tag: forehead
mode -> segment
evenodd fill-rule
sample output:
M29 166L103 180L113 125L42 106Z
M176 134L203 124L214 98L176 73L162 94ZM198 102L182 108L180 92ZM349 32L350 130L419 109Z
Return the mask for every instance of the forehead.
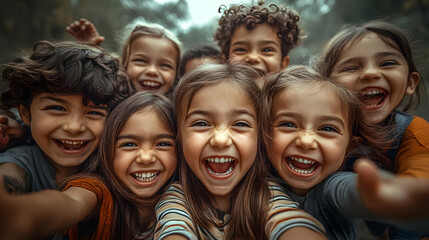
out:
M168 125L163 117L152 107L146 107L139 110L132 114L125 124L121 132L131 132L135 133L139 131L152 132L157 132L161 131L170 132Z
M251 30L248 30L244 24L237 27L234 31L231 38L231 45L238 42L272 42L276 43L280 45L281 43L281 39L277 36L278 29L275 27L265 23L261 24L257 24L255 28Z
M343 55L361 55L370 54L374 52L390 51L397 52L402 56L403 55L398 49L395 43L391 39L384 37L380 37L377 33L369 32L362 36L357 37L348 43L344 45L341 54L344 57Z
M304 112L309 112L313 111L312 108L339 115L347 119L347 107L340 98L339 94L336 90L335 87L325 82L321 82L311 81L312 82L299 83L293 86L290 86L276 94L273 99L273 104L272 109L276 112L286 108L294 108Z
M189 104L188 112L195 108L210 108L216 110L225 110L233 108L245 108L250 111L255 112L255 107L250 99L248 94L240 85L232 83L226 81L222 81L222 82L212 85L207 86L197 91L192 98Z
M134 39L131 43L131 54L141 52L146 52L152 54L167 56L175 58L177 57L178 53L173 42L165 38L161 37L147 36L143 35Z

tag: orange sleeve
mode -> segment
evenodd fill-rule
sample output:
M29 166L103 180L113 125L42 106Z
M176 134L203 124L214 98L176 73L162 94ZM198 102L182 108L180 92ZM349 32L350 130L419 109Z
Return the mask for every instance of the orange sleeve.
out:
M112 226L113 204L112 196L110 192L102 182L98 180L90 178L79 178L69 181L67 184L62 190L64 191L71 187L81 187L95 193L97 197L98 202L100 205L100 213L97 227L95 232L91 236L79 237L78 234L78 226L76 225L68 229L66 232L70 240L85 239L110 239L110 237Z
M405 131L399 150L396 156L395 161L396 170L398 175L414 177L421 178L429 178L429 123L424 119L419 117L415 117Z

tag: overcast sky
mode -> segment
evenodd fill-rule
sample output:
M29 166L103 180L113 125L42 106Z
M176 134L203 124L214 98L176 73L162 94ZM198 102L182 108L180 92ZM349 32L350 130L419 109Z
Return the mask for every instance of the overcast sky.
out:
M211 20L220 18L221 14L222 13L218 13L218 8L223 4L227 6L227 8L230 4L245 3L251 3L251 0L187 0L189 8L190 17L190 21L186 26L182 26L186 29L188 26L195 25L205 24ZM161 3L172 1L177 1L175 0L155 0Z

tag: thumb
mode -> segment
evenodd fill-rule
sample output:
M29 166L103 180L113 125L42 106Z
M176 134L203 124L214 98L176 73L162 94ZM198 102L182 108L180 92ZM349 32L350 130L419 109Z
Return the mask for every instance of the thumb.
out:
M377 166L374 163L367 159L360 159L355 162L354 167L355 172L358 174L357 185L357 187L362 196L365 198L365 196L372 196L376 195L378 189L380 184L380 179L379 179Z

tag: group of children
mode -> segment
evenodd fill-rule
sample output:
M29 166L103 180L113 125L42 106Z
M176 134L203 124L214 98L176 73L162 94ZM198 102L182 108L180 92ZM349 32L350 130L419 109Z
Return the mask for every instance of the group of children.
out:
M405 95L410 95L408 107L417 99L422 81L413 61L409 41L398 28L384 21L374 21L345 29L334 36L313 66L289 66L289 51L300 44L302 31L298 24L299 16L293 9L275 5L266 6L262 2L255 6L234 5L224 11L214 38L221 50L208 46L189 50L182 55L180 42L171 32L159 25L143 23L131 25L119 60L97 47L104 39L90 22L83 18L66 28L80 43L42 41L36 44L31 54L18 58L4 67L3 78L11 88L0 95L5 113L0 119L0 146L4 151L0 156L0 239L32 239L39 238L66 239L357 239L357 219L367 220L374 232L388 232L390 239L421 239L428 236L429 216L429 122L397 110Z

